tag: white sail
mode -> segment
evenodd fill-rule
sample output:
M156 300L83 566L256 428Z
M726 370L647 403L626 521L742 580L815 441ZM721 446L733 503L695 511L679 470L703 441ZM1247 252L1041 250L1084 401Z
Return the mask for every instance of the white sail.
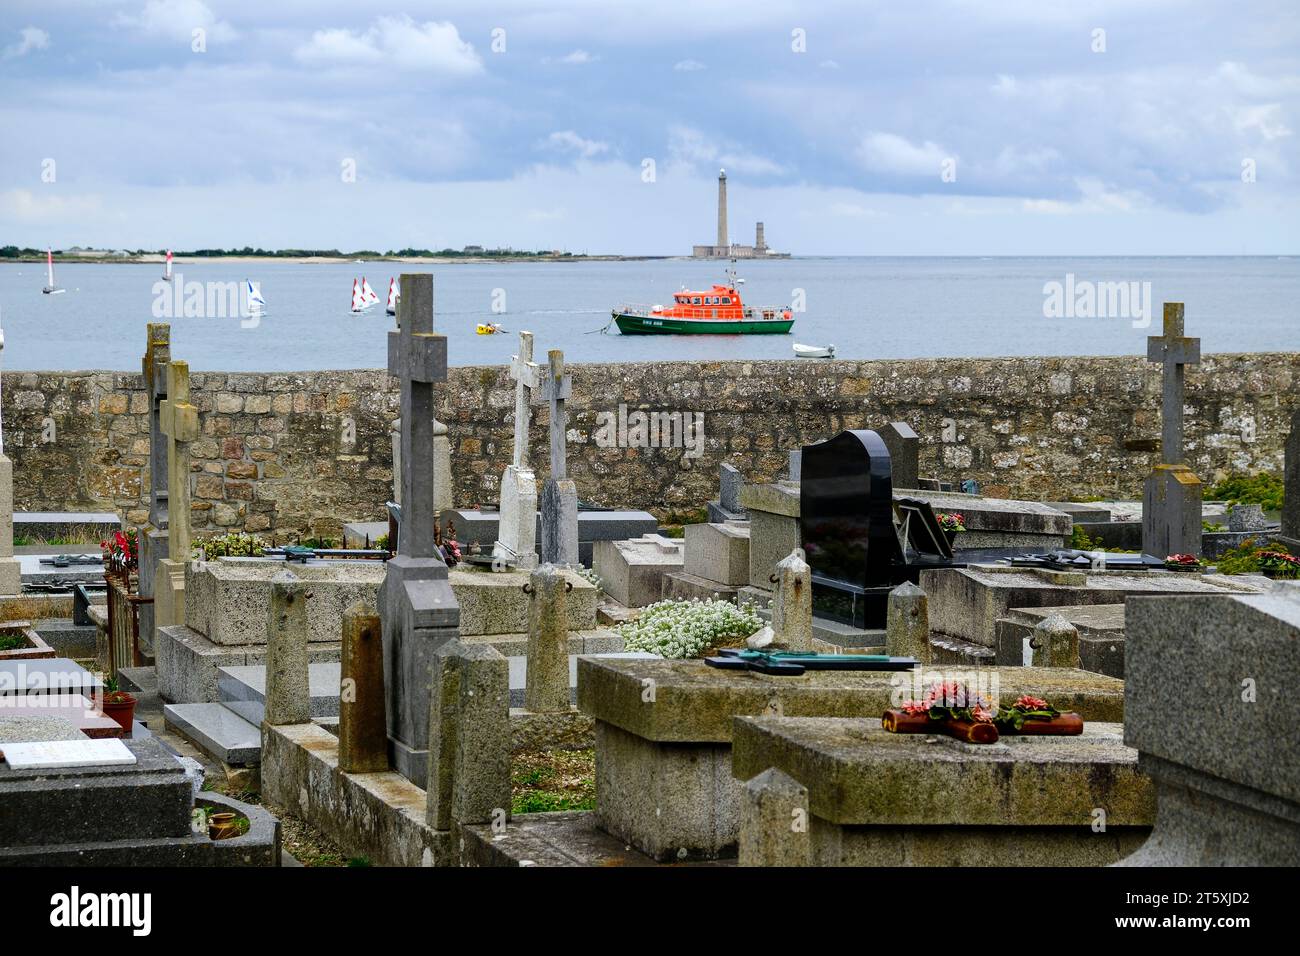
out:
M47 248L47 284L41 291L46 294L57 294L62 293L66 290L56 287L54 279L54 273L52 255L52 248Z
M363 311L366 305L361 289L360 285L354 277L354 280L351 302L351 311L355 313Z
M400 298L400 292L395 279L390 277L390 283L386 307L387 314L391 315L395 315L398 301Z
M371 306L379 301L379 297L369 285L367 280L363 275L361 286L362 295L367 306Z
M172 275L173 259L172 250L168 249L166 255L165 267L163 275L163 279L168 282L172 281L173 276Z
M265 306L265 301L260 293L260 289L254 285L251 280L246 280L246 289L248 300L249 314L260 314L264 312Z

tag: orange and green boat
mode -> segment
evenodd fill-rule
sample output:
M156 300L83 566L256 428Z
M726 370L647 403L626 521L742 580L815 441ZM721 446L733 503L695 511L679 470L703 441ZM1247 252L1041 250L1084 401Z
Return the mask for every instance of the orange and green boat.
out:
M754 307L744 305L738 287L744 281L736 279L734 270L728 270L728 284L715 284L708 290L682 290L674 294L671 305L624 305L612 310L613 321L624 335L737 334L789 334L794 321L790 307Z

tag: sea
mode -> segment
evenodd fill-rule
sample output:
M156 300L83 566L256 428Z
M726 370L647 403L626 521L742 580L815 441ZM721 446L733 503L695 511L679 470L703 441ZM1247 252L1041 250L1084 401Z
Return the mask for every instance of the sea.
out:
M535 360L544 361L548 349L562 348L567 362L662 362L793 358L792 343L834 347L836 359L1146 354L1146 337L1160 334L1162 301L1185 302L1186 335L1200 337L1203 352L1300 351L1300 256L1258 257L1063 258L1053 257L806 257L737 263L747 305L793 306L796 321L791 335L623 337L611 323L610 309L624 303L666 303L678 288L700 289L725 281L726 262L688 259L437 263L356 262L312 263L218 260L176 264L173 286L160 283L161 264L56 263L60 295L43 295L43 263L0 264L0 325L4 332L3 366L7 370L139 370L148 321L170 321L174 356L186 359L194 371L302 371L341 368L382 368L386 363L386 334L396 323L383 309L389 280L403 271L433 273L435 285L435 329L447 336L450 365L505 365L516 350L519 329L535 334ZM214 294L213 314L186 315L185 298L194 288L206 289L254 281L266 303L263 315L226 314ZM365 276L382 301L361 315L349 311L353 281ZM497 322L507 334L476 335L476 325Z

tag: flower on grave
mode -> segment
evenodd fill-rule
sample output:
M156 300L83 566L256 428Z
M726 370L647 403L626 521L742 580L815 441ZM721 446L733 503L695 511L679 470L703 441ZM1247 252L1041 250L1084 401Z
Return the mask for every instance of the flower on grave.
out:
M666 658L679 659L700 656L709 649L730 644L738 644L763 626L763 622L751 606L738 606L726 601L692 599L661 601L644 608L638 618L613 628L624 640L625 650L653 653Z
M1024 694L1017 698L1010 707L1000 708L993 717L994 722L1000 725L1012 727L1018 731L1028 720L1051 720L1058 716L1060 712L1045 700L1032 695Z
M1182 553L1168 555L1165 560L1166 566L1179 567L1196 567L1200 565L1199 559L1193 555Z
M135 571L138 567L137 533L134 529L125 532L119 531L115 532L109 540L101 543L101 548L103 560L106 566L115 571Z
M988 722L994 720L995 712L988 700L959 681L938 681L929 686L919 701L907 701L901 708L910 715L927 714L933 720L952 719L979 722Z
M910 700L905 702L901 705L901 709L907 714L911 716L916 716L928 714L930 709L929 705L923 702L915 700Z
M1018 708L1028 710L1036 710L1045 709L1049 706L1044 699L1039 698L1026 694L1018 697L1012 706Z
M1300 578L1300 558L1285 552L1270 550L1262 550L1258 553L1259 565L1262 571L1271 572L1278 578Z
M964 516L959 513L948 513L938 512L935 516L940 528L945 531L962 532L967 530L964 524Z

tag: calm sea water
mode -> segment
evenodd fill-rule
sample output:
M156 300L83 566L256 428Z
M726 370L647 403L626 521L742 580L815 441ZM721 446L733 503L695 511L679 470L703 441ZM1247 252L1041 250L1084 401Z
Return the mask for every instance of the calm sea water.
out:
M802 291L806 305L790 335L651 337L595 333L609 322L609 308L623 302L664 303L681 284L695 289L722 280L723 263L687 260L420 265L391 263L323 264L209 262L177 266L185 282L257 281L266 302L266 314L254 328L242 328L238 318L171 318L173 353L198 370L301 370L382 367L386 361L385 333L394 324L381 305L360 317L348 311L353 277L364 274L381 297L398 271L430 271L435 275L436 328L448 337L452 365L505 364L516 347L516 335L477 336L475 324L491 321L535 332L537 355L562 347L569 362L658 361L789 358L792 344L835 345L837 357L857 359L967 356L1145 354L1145 337L1158 333L1162 300L1185 301L1187 330L1208 351L1300 350L1300 257L1213 258L825 258L739 263L746 302L755 305L789 305ZM5 331L4 368L137 370L154 304L159 265L71 264L56 267L65 295L43 296L44 268L37 263L0 264L0 321ZM1151 282L1153 318L1150 328L1134 328L1130 318L1044 318L1044 284L1064 281L1071 272L1077 282Z

